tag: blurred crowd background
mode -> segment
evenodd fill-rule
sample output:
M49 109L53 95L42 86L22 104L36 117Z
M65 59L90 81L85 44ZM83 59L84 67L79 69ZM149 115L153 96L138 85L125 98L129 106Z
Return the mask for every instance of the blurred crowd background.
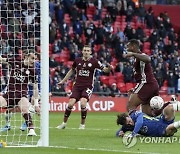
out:
M58 82L63 79L66 74L71 67L75 58L81 56L82 47L86 44L90 44L93 52L93 56L100 60L105 65L109 62L115 69L107 75L97 70L96 75L94 89L94 94L102 96L126 96L128 90L134 87L135 83L133 76L133 67L132 69L133 60L124 59L122 56L127 41L131 39L138 39L141 43L141 51L151 56L153 70L156 78L160 86L160 95L172 94L176 94L180 93L180 33L174 30L171 20L166 10L155 17L152 7L145 9L144 4L179 4L178 0L174 1L162 0L151 1L139 0L50 0L49 3L49 28L49 52L50 76L51 90L53 95L66 96L70 93L74 80L74 76L65 84L59 87ZM20 59L24 48L32 48L39 52L40 50L40 6L38 1L26 0L8 0L0 0L1 12L0 28L1 32L0 41L0 54L4 56L16 53ZM1 91L7 85L8 77L8 65L1 65L2 71L0 72L1 80Z

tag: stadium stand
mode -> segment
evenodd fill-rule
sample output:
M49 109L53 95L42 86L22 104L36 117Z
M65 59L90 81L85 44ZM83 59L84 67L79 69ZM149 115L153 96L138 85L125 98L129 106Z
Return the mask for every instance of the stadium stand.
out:
M142 49L143 52L151 56L153 69L160 86L160 94L169 94L180 93L180 37L180 33L175 32L169 16L168 16L167 12L161 12L158 16L154 16L153 10L150 6L147 10L141 1L129 0L77 0L66 0L62 1L56 0L50 0L49 6L50 10L49 19L50 38L49 49L50 72L52 92L56 95L60 93L57 84L72 65L74 59L80 56L82 48L84 44L91 44L93 51L93 56L98 58L105 66L108 61L114 66L113 74L103 74L100 72L96 72L96 77L95 82L100 82L100 87L106 86L108 87L115 82L121 93L127 93L128 90L134 86L134 80L131 78L133 73L131 63L127 62L122 56L126 42L130 39L134 38L140 40ZM0 49L1 53L6 53L8 54L17 49L17 53L21 54L22 49L14 48L15 45L17 48L20 38L24 38L24 45L28 44L28 48L35 45L36 52L40 52L40 46L39 41L33 42L33 38L40 36L40 32L36 33L36 37L26 33L27 29L40 29L40 19L35 16L40 13L35 11L34 13L35 17L30 21L24 12L24 28L20 31L17 26L15 28L18 33L15 37L11 35L11 32L14 28L8 27L8 34L6 31L7 29L7 14L2 14L0 29L2 34L0 39L1 43ZM66 95L64 93L72 88L69 84L65 84L61 89L62 95ZM7 84L7 72L3 71L1 76L3 81ZM169 75L172 74L174 82L170 84ZM124 75L124 71L128 71L129 81ZM7 9L2 0L1 9ZM16 13L22 13L17 5L16 7L17 11ZM17 18L11 22L19 22L21 21ZM32 11L35 6L31 3ZM73 76L70 82L73 83ZM25 11L27 6L23 6ZM11 12L9 12L8 16L11 16ZM27 37L31 38L27 41ZM129 65L128 70L126 65ZM1 66L4 68L8 66ZM6 40L10 37L9 41Z
M114 74L102 74L98 71L94 82L100 81L101 88L105 86L110 87L114 82L117 86L121 93L125 93L134 86L133 74L131 63L127 62L122 56L125 43L131 38L139 39L141 42L142 51L152 57L152 64L154 71L154 73L160 85L160 93L164 95L178 93L178 89L180 69L180 59L179 55L180 43L180 35L175 32L171 23L168 14L163 12L155 17L152 8L150 7L146 9L141 1L133 1L129 0L125 1L117 0L118 1L112 0L99 1L95 0L83 1L84 0L72 1L68 0L68 6L64 0L60 3L52 0L49 6L54 8L51 15L50 29L52 29L54 24L56 25L55 36L55 41L50 43L50 60L52 56L61 68L58 74L58 78L60 81L63 77L61 72L64 66L68 66L68 69L72 64L74 59L81 55L81 50L84 44L91 44L93 51L93 56L97 57L105 66L108 61L114 66ZM173 77L174 81L172 84L168 79L170 72L173 72ZM76 11L72 13L68 8L72 8ZM56 50L56 44L58 44L59 50ZM54 78L53 71L51 73L51 77ZM64 88L69 90L66 84ZM63 23L62 27L60 23ZM54 87L56 85L52 83Z

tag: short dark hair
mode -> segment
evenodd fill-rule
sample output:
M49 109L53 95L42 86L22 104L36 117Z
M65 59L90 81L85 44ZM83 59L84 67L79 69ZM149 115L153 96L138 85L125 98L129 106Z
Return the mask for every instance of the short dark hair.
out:
M91 46L87 44L88 45L84 45L84 47L92 48L91 47Z
M117 125L126 125L126 117L127 117L129 116L125 113L121 113L123 114L118 114L117 117Z
M140 47L140 43L139 40L133 39L132 39L128 41L129 43L138 47L139 48Z

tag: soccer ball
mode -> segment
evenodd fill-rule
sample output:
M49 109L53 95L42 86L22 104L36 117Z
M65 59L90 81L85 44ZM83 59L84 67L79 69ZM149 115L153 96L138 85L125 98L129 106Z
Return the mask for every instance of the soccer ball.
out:
M164 100L159 96L155 96L151 98L150 103L150 107L155 110L158 110L162 108L164 104Z

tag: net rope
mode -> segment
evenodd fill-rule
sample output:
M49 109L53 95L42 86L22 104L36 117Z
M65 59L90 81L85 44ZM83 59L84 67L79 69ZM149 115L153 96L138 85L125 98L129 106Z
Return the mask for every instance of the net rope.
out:
M35 54L40 52L40 0L0 0L0 34L1 32L0 39L0 56L7 59L7 64L0 62L0 76L1 82L0 87L1 97L8 92L12 92L10 87L8 88L10 76L15 76L10 72L13 72L13 66L8 64L10 63L9 59L12 57L17 60L14 60L14 66L17 62L21 64L20 68L23 69L24 57L24 51L33 50ZM10 127L10 130L3 131L5 126L7 125L6 115L6 109L0 108L0 139L6 142L8 146L36 145L40 137L40 118L35 114L32 115L32 119L35 130L37 136L27 136L29 130L25 128L25 131L21 131L20 128L25 121L21 113L19 112L13 112L9 113L10 117L9 123ZM19 91L23 94L23 82ZM23 80L22 73L20 73L19 80ZM29 85L32 81L27 81ZM21 98L11 98L15 100ZM30 98L29 97L28 92L26 97ZM27 77L30 74L26 73ZM14 85L19 84L15 82ZM30 89L27 87L28 91ZM8 99L10 99L8 95ZM24 95L19 96L21 97Z

